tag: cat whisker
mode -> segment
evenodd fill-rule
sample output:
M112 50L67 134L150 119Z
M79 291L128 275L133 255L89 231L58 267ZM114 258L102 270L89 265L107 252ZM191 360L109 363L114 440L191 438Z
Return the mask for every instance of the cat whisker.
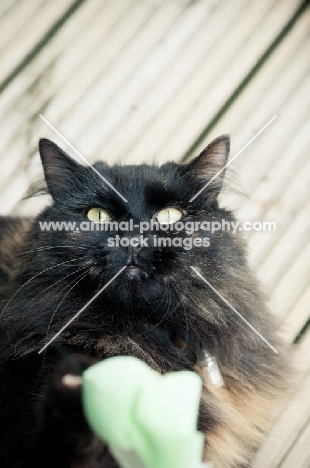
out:
M84 269L89 268L84 266L84 267L79 268L73 272L72 272L65 276L61 278L56 282L46 288L42 291L41 290L40 295L44 293L50 289L52 288L59 283L63 281L67 278L75 274Z
M152 310L152 314L162 305L167 295L168 296L169 296L168 304L166 308L166 311L164 315L160 320L160 321L153 326L148 328L148 331L153 330L159 327L163 322L166 318L168 316L172 300L172 297L171 292L169 288L166 284L164 295L159 304L156 308ZM166 283L166 279L165 282Z
M101 278L100 283L97 289L99 291L100 290L102 285L103 279L102 280Z
M47 271L51 270L60 266L64 264L79 260L78 258L75 258L73 259L58 263L58 264L51 267L45 269L39 273L35 275L24 283L12 296L4 307L0 315L0 317L1 319L3 315L6 310L13 299L20 291L32 281L36 278L41 275Z
M175 310L180 304L182 307L182 308L184 311L186 323L186 338L185 342L187 340L188 330L189 328L188 323L189 325L188 312L182 300L178 300L177 304L174 306L173 310ZM174 278L169 278L169 284L171 288L174 288L176 295L177 298L181 298L181 295L178 287L178 283L176 282ZM172 295L170 291L170 296L172 299ZM170 305L169 303L169 309L170 307L171 303ZM168 315L166 314L164 318Z
M156 309L152 309L152 314L158 310L164 302L166 297L167 292L165 287L163 298L162 296L158 304L155 308ZM145 296L144 295L144 300L145 298L146 302L148 302L150 306L155 303L153 302L149 302ZM147 316L150 317L150 316L151 315Z
M172 297L171 292L169 288L169 284L168 286L166 285L165 291L167 291L167 296L169 297L168 304L166 308L166 310L163 317L160 320L153 328L154 329L158 328L164 321L168 315L169 313L172 300ZM166 296L166 293L165 294Z
M49 331L53 320L58 310L62 303L65 299L79 282L84 278L85 278L91 269L84 273L84 272L80 275L67 285L62 289L65 290L69 287L74 283L73 285L67 292L63 297L57 306L53 313L48 326L45 339L45 344L46 344L48 337ZM44 351L44 356L42 366L42 370L44 369L46 357L46 348ZM86 267L83 268L77 271L80 271L86 268ZM75 280L78 279L78 281Z
M27 253L38 252L51 249L70 248L75 249L73 250L80 249L86 250L88 249L84 247L80 247L72 245L73 246L50 246L42 247L35 249L30 250L14 255L15 257L27 254Z
M59 308L65 299L79 282L84 278L85 278L90 271L87 267L82 268L77 271L85 270L87 268L87 270L88 271L84 272L72 281L67 287L70 287L70 288L63 297L57 306L53 313L51 318L47 329L45 343L46 343L48 336L49 331L53 320ZM72 284L73 283L74 283L73 286L71 286Z
M185 336L184 341L187 342L188 340L189 328L189 324L190 322L188 316L188 311L187 311L183 301L182 300L182 297L179 291L178 287L178 283L173 279L172 278L171 284L172 288L173 286L175 290L178 298L180 298L181 300L178 301L176 308L181 305L182 308L184 313L185 323Z

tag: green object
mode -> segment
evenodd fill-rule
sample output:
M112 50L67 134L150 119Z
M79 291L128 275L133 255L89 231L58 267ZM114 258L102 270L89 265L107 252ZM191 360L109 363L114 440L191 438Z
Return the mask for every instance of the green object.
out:
M196 468L203 466L202 461L204 442L204 435L196 430L202 382L197 374L187 371L178 372L161 375L154 371L141 361L133 357L117 356L103 361L87 369L83 376L83 402L85 415L93 431L108 444L110 449L123 468Z

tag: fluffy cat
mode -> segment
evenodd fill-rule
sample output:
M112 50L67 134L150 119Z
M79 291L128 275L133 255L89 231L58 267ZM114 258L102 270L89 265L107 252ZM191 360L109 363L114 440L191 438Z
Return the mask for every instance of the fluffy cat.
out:
M169 208L179 215L182 222L234 220L233 214L218 206L218 196L222 187L224 172L217 176L199 196L190 201L225 165L229 154L229 137L223 136L213 141L201 154L185 165L169 162L159 167L155 165L108 165L100 161L93 166L127 199L127 203L100 178L92 168L79 165L50 140L40 140L40 152L47 188L54 201L36 219L0 218L0 278L1 320L0 351L0 388L1 420L0 464L2 468L37 468L41 467L86 468L112 468L117 467L106 446L93 435L83 418L79 390L67 388L61 378L68 373L79 374L92 363L110 356L124 354L136 356L161 373L187 369L201 374L204 384L197 427L206 434L205 459L213 463L214 468L248 467L259 445L285 389L287 372L285 351L275 332L276 326L264 303L256 282L247 265L244 245L240 236L229 231L207 232L210 244L186 250L181 246L138 246L130 248L108 245L109 231L45 231L41 230L38 222L51 221L75 222L77 226L90 219L93 207L100 223L104 215L116 222L132 220L135 224L157 218ZM203 349L215 358L224 380L224 386L215 389L198 361ZM279 352L275 354L190 267L195 267L223 297L245 317ZM124 266L128 267L39 355L41 348ZM164 233L165 238L188 237L184 231L177 232L171 229ZM120 230L111 234L130 237L137 236L137 232L125 232ZM205 237L206 233L199 230L191 234L190 238ZM149 231L143 234L151 241L158 232Z

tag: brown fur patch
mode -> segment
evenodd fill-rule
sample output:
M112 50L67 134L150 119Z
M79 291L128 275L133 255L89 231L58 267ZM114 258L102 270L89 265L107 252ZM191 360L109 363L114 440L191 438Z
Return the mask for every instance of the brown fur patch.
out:
M0 217L0 272L9 279L12 275L17 262L17 256L20 252L22 246L24 242L25 235L29 229L32 219L27 218Z
M272 396L267 393L260 393L254 389L246 390L243 385L225 386L215 390L209 382L204 369L196 366L196 370L202 378L203 382L203 391L202 400L208 398L212 395L217 406L216 410L220 415L220 421L213 431L206 433L206 440L204 456L204 460L212 463L214 468L227 468L239 466L242 467L248 466L249 461L253 454L261 443L275 416L279 407L283 402L283 394L281 399L277 392Z

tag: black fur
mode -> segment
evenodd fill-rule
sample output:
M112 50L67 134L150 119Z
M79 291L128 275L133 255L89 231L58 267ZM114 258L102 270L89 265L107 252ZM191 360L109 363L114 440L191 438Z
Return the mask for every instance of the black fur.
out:
M54 201L35 220L29 221L21 236L17 233L16 220L1 219L1 265L9 265L0 270L2 308L1 317L0 377L1 425L6 428L0 444L0 464L2 468L49 467L112 468L116 465L105 446L90 432L82 414L79 395L61 386L61 375L67 372L79 372L93 361L118 354L127 354L139 357L160 372L194 369L197 356L202 346L215 356L224 376L226 392L233 395L242 389L249 394L270 400L279 398L285 378L284 352L275 355L189 267L195 266L217 290L270 342L281 351L283 347L275 335L275 327L246 262L243 241L231 232L195 232L192 236L210 237L210 246L185 250L180 247L121 248L107 246L107 238L113 236L136 236L137 232L92 232L40 231L39 221L69 221L80 223L87 220L86 214L91 207L103 207L119 222L133 219L135 223L152 219L157 212L167 207L176 207L183 212L182 221L199 221L234 220L233 215L218 206L217 197L222 185L223 172L193 202L188 201L225 165L229 150L229 138L224 136L216 140L188 165L169 163L162 165L110 166L98 161L94 166L129 202L124 201L90 168L76 163L53 143L46 140L40 140L40 150L47 186ZM247 464L258 444L258 440L242 440L236 435L238 454L228 465L220 454L215 456L208 444L208 434L218 433L222 430L234 432L225 418L225 404L205 385L199 420L199 429L206 432L206 454L216 467L235 467ZM41 355L37 352L125 265L137 265L140 270L125 269L100 295ZM168 232L163 237L186 237L185 233ZM148 232L143 235L151 240L156 232Z

